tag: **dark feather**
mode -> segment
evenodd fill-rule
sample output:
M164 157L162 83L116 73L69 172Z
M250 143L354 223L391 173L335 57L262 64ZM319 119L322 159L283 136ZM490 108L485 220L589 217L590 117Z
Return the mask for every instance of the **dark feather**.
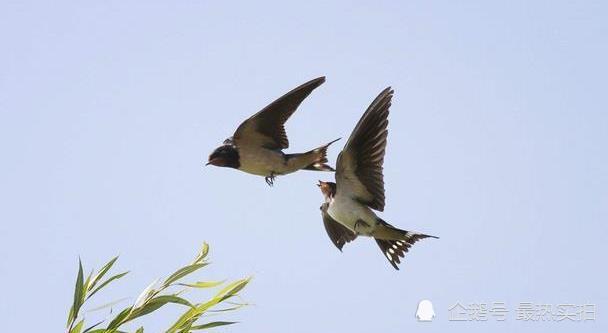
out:
M357 124L343 150L338 157L336 178L339 192L342 187L349 191L361 202L376 210L383 211L385 204L385 196L383 174L383 165L388 132L387 130L389 110L393 94L393 90L389 87L380 93L368 108Z
M283 149L288 148L289 142L284 128L284 124L295 111L305 98L316 88L325 82L325 77L319 77L301 85L287 93L267 106L263 109L243 122L237 129L233 136L236 144L242 143L245 141L255 142L269 149Z
M336 221L327 213L328 203L324 203L320 208L322 213L323 221L326 231L330 239L335 246L341 251L343 246L347 243L353 241L357 236L355 233L338 222Z
M381 250L383 255L387 258L389 262L395 269L399 270L398 264L400 263L400 258L403 258L413 244L422 239L427 238L437 238L439 237L418 233L405 231L394 227L379 218L379 223L384 227L388 228L396 236L395 239L383 239L375 238L376 241Z

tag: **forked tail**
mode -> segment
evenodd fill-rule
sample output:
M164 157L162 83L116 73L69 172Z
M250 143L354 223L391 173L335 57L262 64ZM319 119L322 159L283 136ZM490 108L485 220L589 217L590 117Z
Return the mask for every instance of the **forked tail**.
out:
M301 156L297 158L305 158L309 164L302 168L306 170L323 171L336 171L331 166L327 164L327 148L333 143L341 139L339 138L322 146L300 155Z
M437 238L439 237L414 232L402 230L394 227L379 218L379 224L376 231L373 236L375 239L382 252L386 257L391 265L396 269L399 270L398 264L400 263L400 257L403 258L405 254L414 243L421 239L428 238Z

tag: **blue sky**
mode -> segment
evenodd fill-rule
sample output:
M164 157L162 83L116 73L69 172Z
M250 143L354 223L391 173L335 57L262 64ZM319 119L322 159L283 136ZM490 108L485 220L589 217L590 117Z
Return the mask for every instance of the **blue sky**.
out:
M608 206L608 102L606 98L608 46L608 3L600 1L467 1L286 2L132 1L63 2L4 1L0 2L0 204L0 281L4 287L0 303L4 331L14 331L33 322L38 330L62 331L67 316L79 255L87 268L98 267L114 254L122 255L118 267L133 272L105 293L93 305L127 296L134 298L150 281L189 261L204 240L211 244L213 264L200 279L255 277L243 296L254 305L230 317L243 322L225 332L403 332L414 329L425 331L606 331L608 315L607 271L605 265ZM347 137L362 113L378 92L389 85L395 89L385 165L387 205L382 218L397 226L441 236L415 244L398 273L391 268L371 239L360 239L338 252L325 235L318 208L322 200L315 181L333 179L330 173L303 172L279 178L272 189L261 178L227 169L202 166L209 152L231 134L241 121L298 84L325 74L328 81L315 91L286 125L292 152L304 151L338 137ZM596 304L595 322L526 322L515 320L519 302L543 304ZM456 304L505 302L510 311L506 322L449 322L448 308ZM431 323L418 323L413 316L420 299L432 300L438 317ZM163 328L166 321L152 319L141 321L153 333ZM330 160L334 161L343 141L330 148ZM161 318L176 314L167 308Z

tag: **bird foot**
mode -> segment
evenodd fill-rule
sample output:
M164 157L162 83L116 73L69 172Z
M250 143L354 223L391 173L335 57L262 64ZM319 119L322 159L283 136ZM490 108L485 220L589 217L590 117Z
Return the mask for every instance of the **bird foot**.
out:
M274 173L271 173L270 176L265 177L265 180L267 184L271 187L274 185L274 181L275 177Z

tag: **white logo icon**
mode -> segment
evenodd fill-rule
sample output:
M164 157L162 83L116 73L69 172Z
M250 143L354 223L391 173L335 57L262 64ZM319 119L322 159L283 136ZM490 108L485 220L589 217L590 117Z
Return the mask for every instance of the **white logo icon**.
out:
M427 300L421 300L418 305L418 307L416 313L416 317L418 321L421 321L428 322L432 321L435 316L435 313L431 301Z

